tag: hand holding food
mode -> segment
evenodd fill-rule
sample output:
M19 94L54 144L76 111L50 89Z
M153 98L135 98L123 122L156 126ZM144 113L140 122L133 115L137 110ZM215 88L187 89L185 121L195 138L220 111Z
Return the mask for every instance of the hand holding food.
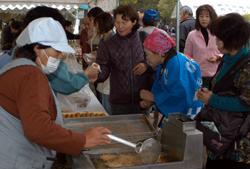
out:
M208 104L209 100L213 93L209 90L206 88L201 88L197 93L197 98L206 104Z
M213 56L207 59L207 61L211 63L215 63L219 61L217 60L219 60L217 56Z
M145 63L140 63L136 65L133 69L134 74L137 75L142 75L147 69L147 67Z
M146 101L153 102L154 102L154 97L153 93L147 90L143 89L140 91L140 98Z
M143 101L140 101L140 107L143 108L149 108L153 103L145 100L141 100Z
M92 67L92 66L88 66L90 67L87 67L87 70L86 68L84 72L85 74L88 78L90 82L94 83L97 79L98 78L99 70L95 68Z
M97 80L99 72L100 72L100 66L98 64L94 63L90 66L86 68L88 69L85 70L85 75L88 77L89 81L93 83L94 82Z
M100 72L101 72L101 70L100 65L94 62L94 64L93 62L91 66L96 69Z
M95 62L96 58L96 53L85 53L83 57L84 57L84 59L87 64L91 64L91 63Z

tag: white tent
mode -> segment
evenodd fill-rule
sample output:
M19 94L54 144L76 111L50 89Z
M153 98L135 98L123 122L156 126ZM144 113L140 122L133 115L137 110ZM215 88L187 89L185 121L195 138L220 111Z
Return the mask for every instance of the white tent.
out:
M79 4L86 3L87 3L91 0L8 0L0 0L0 9L3 10L12 10L16 9L20 10L25 9L30 9L35 7L36 6L44 5L60 9L60 10L66 8L64 9L69 9L73 8L77 9Z
M219 15L223 15L229 13L234 12L238 13L242 15L246 14L250 14L250 1L244 0L180 0L181 7L182 6L186 5L188 6L191 8L192 8L194 15L196 10L200 5L207 4L211 5L215 10L218 16ZM176 11L174 8L173 14L172 12L171 18L176 18Z
M41 6L41 5L59 9L67 19L71 20L77 17L72 14L79 9L79 5L84 4L89 4L94 0L8 0L0 0L0 6L1 20L6 21L7 21L11 18L15 17L15 16L20 19L28 10L37 6Z
M78 33L78 29L80 22L79 18L82 18L84 14L82 7L85 6L84 10L85 10L92 7L97 6L101 7L104 11L111 11L118 5L119 1L120 0L0 0L0 10L1 14L2 14L0 19L2 20L6 20L11 19L8 17L17 16L19 17L25 14L28 10L37 6L47 6L61 10L64 15L67 19L71 18L75 19L75 33Z
M250 1L246 0L180 0L181 4L190 6L193 10L195 12L197 8L201 5L206 4L210 4L215 10L218 15L222 15L233 12L236 12L242 15L250 13Z
M43 5L59 9L60 10L64 9L68 10L73 9L78 9L80 4L88 4L90 7L95 6L99 6L105 10L106 11L110 11L116 7L119 1L117 0L8 0L0 0L0 10L4 11L7 10L26 10L39 6Z

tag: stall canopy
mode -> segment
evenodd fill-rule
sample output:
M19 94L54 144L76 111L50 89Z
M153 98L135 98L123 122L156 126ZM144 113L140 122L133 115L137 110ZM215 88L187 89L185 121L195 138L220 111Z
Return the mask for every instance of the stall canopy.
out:
M179 0L181 6L187 5L188 6L193 10L194 15L197 8L201 5L206 4L210 4L215 10L218 16L219 15L224 15L228 13L234 12L238 13L242 15L246 14L250 14L250 1L242 0L203 0ZM172 13L171 18L176 18L176 8L175 8Z
M191 7L195 14L196 9L201 5L206 4L210 4L215 10L218 15L224 15L228 13L235 12L241 14L241 15L248 14L250 13L250 1L248 0L208 0L210 1L206 0L180 0L181 4L183 5L187 5Z
M78 9L87 10L92 7L97 6L101 7L104 11L111 11L119 4L119 0L8 0L0 0L0 12L5 13L9 13L9 11L17 13L21 11L23 12L28 10L37 6L41 6L42 5L52 7L61 10L65 9L66 10L74 10Z
M94 0L8 0L0 0L0 10L16 10L14 9L21 10L25 10L33 8L37 6L39 6L43 5L48 6L59 9L59 10L66 9L68 10L73 8L76 9L78 8L80 4L87 4L92 2Z
M100 7L105 11L111 11L119 4L119 0L0 0L0 21L4 23L7 23L10 19L14 18L18 20L22 19L22 18L26 13L29 10L37 6L46 6L54 8L56 8L61 11L61 12L65 17L68 20L72 21L74 20L76 26L74 27L78 27L80 20L85 15L86 11L95 6L99 6Z

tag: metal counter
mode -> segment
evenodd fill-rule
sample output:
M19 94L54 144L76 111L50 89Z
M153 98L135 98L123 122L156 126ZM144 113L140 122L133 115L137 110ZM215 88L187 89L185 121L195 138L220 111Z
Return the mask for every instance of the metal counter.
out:
M195 122L185 118L179 115L170 116L168 120L164 120L164 123L161 134L157 137L162 145L162 152L167 153L167 156L174 160L164 163L159 163L126 167L119 167L119 169L202 169L203 142L203 138L202 133L195 128ZM149 122L146 116L142 115L121 115L117 116L113 116L93 118L71 119L67 119L65 122L67 128L77 131L83 131L91 127L99 126L103 126L109 128L113 132L112 134L116 135L134 142L152 137L156 137L156 133L154 129ZM116 153L133 152L133 149L122 145L118 143L113 143L109 145L100 146L85 152L81 156L72 158L73 165L73 169L96 169L96 168L92 160L92 156L97 156L101 154L108 153Z

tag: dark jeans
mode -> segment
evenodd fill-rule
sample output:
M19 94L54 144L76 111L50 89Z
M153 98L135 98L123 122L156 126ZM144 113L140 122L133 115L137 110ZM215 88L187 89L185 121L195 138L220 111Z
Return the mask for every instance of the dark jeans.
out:
M111 114L114 115L118 115L133 114L138 114L142 113L142 111L139 105L131 104L111 104L113 103L110 104L111 108Z
M111 108L109 100L109 95L104 94L97 91L96 91L97 93L97 97L100 102L104 108L107 112L109 114L111 114Z
M250 169L250 164L243 163L231 161L232 160L214 160L208 159L206 166L206 169Z

